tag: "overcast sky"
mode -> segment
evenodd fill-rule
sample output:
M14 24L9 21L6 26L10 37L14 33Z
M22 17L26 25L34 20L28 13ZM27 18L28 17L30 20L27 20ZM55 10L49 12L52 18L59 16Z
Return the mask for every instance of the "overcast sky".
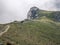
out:
M27 13L31 7L35 6L41 9L48 10L60 10L60 1L58 0L0 0L0 23L6 23L16 20L20 21L26 19L27 15Z

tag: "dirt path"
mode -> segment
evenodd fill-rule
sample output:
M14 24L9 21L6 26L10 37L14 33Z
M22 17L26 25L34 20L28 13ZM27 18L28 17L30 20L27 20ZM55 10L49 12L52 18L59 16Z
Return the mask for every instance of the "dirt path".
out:
M7 27L4 31L0 33L0 37L1 36L9 30L10 26L10 25L5 26Z
M36 21L40 22L40 20L33 20L31 21Z

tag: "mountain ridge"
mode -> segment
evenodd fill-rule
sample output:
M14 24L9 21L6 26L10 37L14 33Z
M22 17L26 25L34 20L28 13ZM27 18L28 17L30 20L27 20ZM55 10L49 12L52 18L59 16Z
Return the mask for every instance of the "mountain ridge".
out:
M51 18L51 19L56 21L60 21L60 11L50 11L42 10L36 7L32 7L32 9L31 7L27 15L27 18L32 19L39 18L43 16L46 16L47 18Z

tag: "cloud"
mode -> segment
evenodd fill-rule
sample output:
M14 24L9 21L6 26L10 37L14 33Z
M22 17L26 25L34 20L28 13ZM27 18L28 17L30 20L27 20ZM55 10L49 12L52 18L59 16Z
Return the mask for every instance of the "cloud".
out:
M40 7L43 7L41 8L45 10L56 11L60 11L60 0L50 0L46 2Z
M60 8L60 4L59 0L56 2L56 0L0 0L0 23L6 23L16 20L20 21L26 19L27 15L27 13L31 7L35 6L41 9L48 10L57 10L57 7L59 9ZM59 2L59 3L58 4L58 2Z
M57 10L60 10L60 0L55 0L55 3L54 4Z

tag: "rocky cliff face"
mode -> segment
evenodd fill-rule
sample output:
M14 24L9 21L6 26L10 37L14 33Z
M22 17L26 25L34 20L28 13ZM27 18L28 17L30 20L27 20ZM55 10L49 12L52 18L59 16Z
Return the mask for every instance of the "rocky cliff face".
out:
M30 9L27 15L28 15L27 18L29 19L33 19L38 18L38 16L39 8L35 7L34 7L30 8Z

